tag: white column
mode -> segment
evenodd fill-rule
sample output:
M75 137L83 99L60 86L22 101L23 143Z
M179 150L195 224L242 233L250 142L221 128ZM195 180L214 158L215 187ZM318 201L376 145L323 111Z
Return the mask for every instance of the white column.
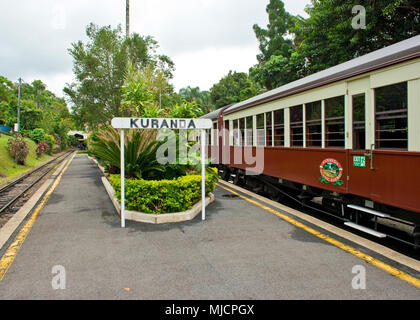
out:
M285 145L283 146L287 147L290 147L290 126L290 108L286 108L285 110L284 108L284 125Z
M322 139L321 147L324 148L326 147L326 131L325 114L325 100L321 100L321 141Z
M121 227L125 229L125 162L124 151L125 147L124 136L124 131L125 130L121 129L121 140L120 144L121 158L121 205Z
M201 151L202 177L202 219L204 222L205 218L205 152L205 130L201 130Z

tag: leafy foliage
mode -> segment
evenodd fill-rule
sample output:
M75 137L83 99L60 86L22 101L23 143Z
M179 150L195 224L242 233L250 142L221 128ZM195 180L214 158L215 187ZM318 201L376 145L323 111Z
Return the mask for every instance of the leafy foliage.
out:
M26 142L23 137L20 137L16 135L15 137L9 139L7 145L8 143L8 146L9 152L11 156L17 164L24 165L25 163L26 158L29 152L29 150Z
M38 160L42 155L43 154L49 153L50 149L49 145L46 143L42 141L40 142L39 142L36 149L36 155Z
M156 131L150 130L129 130L125 135L125 169L127 177L134 177L138 178L151 179L157 175L163 169L157 160L156 152L160 144L156 139ZM110 126L104 126L97 132L95 141L91 141L89 145L90 152L95 156L107 162L109 167L120 168L120 132Z
M169 117L172 118L197 118L203 114L203 112L201 108L197 105L195 101L189 102L187 101L183 101L185 102L181 104L177 104L169 110Z
M179 94L182 99L188 102L194 102L200 107L204 114L213 111L213 108L211 103L211 99L210 92L208 91L201 91L199 87L195 87L193 88L189 86L186 87L179 90Z
M56 143L54 136L47 134L45 136L45 141L49 147L48 154L51 155L53 151L54 144Z
M129 210L136 210L146 213L155 214L172 213L185 211L191 209L201 198L201 175L187 175L174 180L167 180L153 181L130 179L125 179L125 190L126 208ZM110 180L111 184L115 189L117 198L121 198L121 180L120 175L111 175ZM212 176L206 176L205 185L206 193L212 192L215 187L216 179Z
M140 81L130 79L126 81L130 68L134 72L149 67L153 70L159 69L161 74L167 79L171 78L174 64L167 56L155 54L158 46L156 41L151 36L142 37L135 33L126 38L119 25L115 30L108 26L101 28L91 23L85 30L89 39L86 44L81 41L74 43L69 51L74 61L74 71L77 81L63 89L74 105L72 109L78 125L83 127L86 123L92 128L108 119L118 116L129 115L134 115L138 106L142 108L149 100L156 99L149 94L151 91L145 78ZM126 103L122 109L121 102L124 97Z
M314 0L305 8L309 18L305 19L300 16L294 17L285 11L283 2L279 0L270 0L267 9L269 22L266 30L254 25L254 31L259 42L260 53L257 57L259 63L250 69L250 75L253 80L268 89L272 89L301 78L395 43L414 36L420 34L420 0L363 0L356 2L349 0ZM356 15L351 10L357 4L366 8L366 29L356 29L352 28L352 22Z
M45 131L41 128L36 128L28 133L29 137L30 138L37 143L41 141L44 141L45 137Z
M249 78L248 74L229 71L229 73L210 89L210 94L212 103L215 109L219 109L220 108L228 105L234 103L250 98L260 93L261 91L260 87L254 82Z
M39 80L35 80L30 84L26 83L22 83L21 90L21 104L20 127L20 132L26 133L37 142L43 140L42 135L42 129L46 133L54 135L62 141L65 142L67 138L67 133L74 125L72 117L63 98L58 98L51 92L46 89L46 85ZM0 122L2 121L7 125L12 127L14 123L17 123L18 87L17 83L13 83L6 78L0 76Z

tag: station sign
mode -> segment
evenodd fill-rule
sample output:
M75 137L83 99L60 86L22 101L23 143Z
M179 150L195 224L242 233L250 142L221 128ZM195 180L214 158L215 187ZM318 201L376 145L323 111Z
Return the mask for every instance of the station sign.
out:
M111 122L112 126L117 129L169 129L173 130L178 129L212 129L212 121L209 119L179 119L157 118L113 118Z
M124 136L124 129L131 129L135 130L144 129L170 129L174 130L179 129L191 130L200 129L201 133L201 176L202 210L202 220L205 220L205 165L206 131L205 129L212 129L212 121L209 119L178 119L156 118L113 118L111 122L112 127L116 129L120 129L120 146L124 145L125 141ZM125 229L125 147L120 147L121 189L121 227Z

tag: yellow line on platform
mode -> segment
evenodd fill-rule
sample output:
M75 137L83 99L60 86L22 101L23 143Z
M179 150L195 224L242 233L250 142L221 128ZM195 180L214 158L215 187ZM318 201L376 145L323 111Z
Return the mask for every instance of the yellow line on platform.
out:
M22 246L26 238L34 224L39 213L43 208L51 195L60 182L63 174L65 172L72 161L76 154L74 154L63 169L41 201L25 224L20 230L14 240L8 248L2 257L0 261L0 280L1 282L10 267Z
M292 218L273 209L264 205L257 201L251 199L238 193L231 189L223 186L219 184L215 184L219 187L228 191L253 204L277 216L295 226L302 229L331 244L383 270L394 276L399 278L420 289L420 280L406 273L370 256L358 250L324 234L309 227L299 222Z

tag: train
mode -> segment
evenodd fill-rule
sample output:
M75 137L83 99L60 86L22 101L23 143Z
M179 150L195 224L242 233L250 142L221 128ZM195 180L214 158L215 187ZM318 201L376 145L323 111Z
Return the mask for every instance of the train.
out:
M219 171L220 178L265 194L277 202L287 196L303 204L319 203L329 213L341 218L347 226L380 238L392 236L378 229L378 225L406 225L410 231L410 243L419 249L420 239L420 36L416 36L332 67L243 101L226 106L201 117L212 120L213 126L208 133L208 156Z

